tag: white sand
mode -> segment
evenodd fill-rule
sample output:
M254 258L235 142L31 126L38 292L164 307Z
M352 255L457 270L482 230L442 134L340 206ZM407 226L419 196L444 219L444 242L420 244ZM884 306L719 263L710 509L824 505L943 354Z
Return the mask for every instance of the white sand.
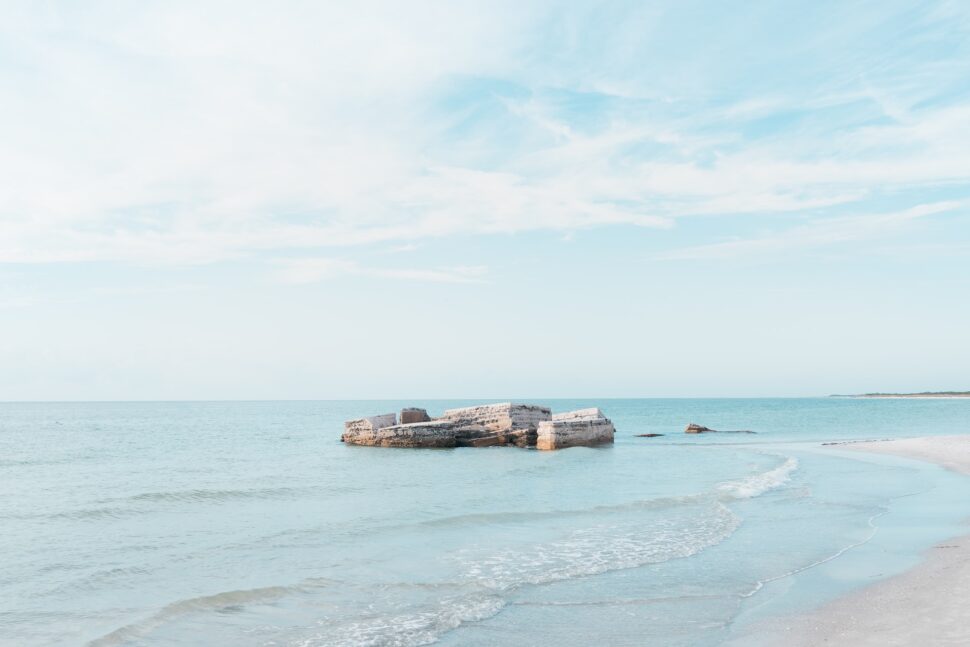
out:
M880 453L890 454L937 463L951 470L965 474L970 475L970 436L936 436L931 437L885 441L863 442L839 445L839 449L849 449Z
M948 541L934 547L919 566L898 576L890 578L835 601L806 616L796 618L768 638L770 644L788 647L824 645L852 647L863 646L908 646L925 647L948 646L970 646L970 536ZM970 476L970 436L947 436L915 439L854 443L839 448L890 454L933 462Z

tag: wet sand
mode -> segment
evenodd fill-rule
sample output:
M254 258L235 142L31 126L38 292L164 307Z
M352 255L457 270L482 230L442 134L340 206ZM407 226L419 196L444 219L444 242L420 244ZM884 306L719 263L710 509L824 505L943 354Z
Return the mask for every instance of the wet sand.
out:
M793 618L768 639L768 644L788 647L826 645L841 647L876 646L970 646L970 535L940 543L929 551L924 561L917 567L834 601L807 615ZM889 454L936 463L949 469L970 476L970 436L941 436L926 438L863 442L840 445L840 449Z

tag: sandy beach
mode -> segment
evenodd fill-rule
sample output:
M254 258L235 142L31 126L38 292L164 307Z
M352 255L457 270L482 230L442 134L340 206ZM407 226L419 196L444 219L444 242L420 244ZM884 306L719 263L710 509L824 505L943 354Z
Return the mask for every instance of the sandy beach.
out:
M970 645L970 536L963 536L938 544L929 551L924 561L916 568L839 599L806 616L797 617L783 627L771 644L791 646L827 645L853 647L862 645L885 646ZM841 449L889 454L937 463L949 469L970 476L970 436L941 436L924 438L854 443L840 446Z

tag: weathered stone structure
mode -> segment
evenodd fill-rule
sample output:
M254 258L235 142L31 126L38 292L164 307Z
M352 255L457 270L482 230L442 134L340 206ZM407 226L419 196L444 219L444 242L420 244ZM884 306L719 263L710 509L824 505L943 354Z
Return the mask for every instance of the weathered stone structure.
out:
M519 446L530 446L535 444L535 436L538 422L551 419L551 410L541 406L507 403L496 404L446 410L441 419L454 422L456 429L456 438L458 446L481 446L511 444Z
M444 448L456 446L454 425L446 421L430 421L396 425L382 428L376 432L372 443L362 443L385 447L409 447Z
M410 408L402 410L399 425L395 413L368 417L346 422L341 441L353 444L389 447L482 447L496 445L511 445L552 449L581 445L613 443L614 427L597 407L553 415L549 408L533 405L509 403L500 403L448 410L439 418L431 419L424 409Z
M561 414L549 421L543 421L538 424L536 448L542 450L550 450L576 446L588 446L614 442L615 429L611 421L604 416L598 409L588 409Z

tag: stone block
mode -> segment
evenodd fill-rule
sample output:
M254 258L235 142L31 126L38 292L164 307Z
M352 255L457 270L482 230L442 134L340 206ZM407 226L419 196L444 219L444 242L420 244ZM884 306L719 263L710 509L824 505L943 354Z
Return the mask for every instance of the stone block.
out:
M606 418L599 408L594 407L567 412L552 414L552 420L573 420L601 419Z
M452 423L445 421L430 421L396 425L382 428L375 433L373 445L384 447L424 448L447 448L456 446L455 429Z
M456 426L459 444L497 434L496 444L516 444L527 445L530 438L534 439L534 433L539 422L551 419L551 412L549 408L532 405L504 403L447 410L440 419L453 422Z
M432 421L425 409L417 408L406 408L401 410L400 415L400 424L408 424L422 422L427 422Z
M348 421L345 422L345 430L341 438L342 442L347 442L355 444L374 444L374 440L378 431L383 428L395 425L397 422L396 414L392 413L366 417Z
M589 446L614 442L615 429L611 421L605 418L593 419L556 420L544 421L538 424L537 433L536 448L542 450L551 450L577 446Z

